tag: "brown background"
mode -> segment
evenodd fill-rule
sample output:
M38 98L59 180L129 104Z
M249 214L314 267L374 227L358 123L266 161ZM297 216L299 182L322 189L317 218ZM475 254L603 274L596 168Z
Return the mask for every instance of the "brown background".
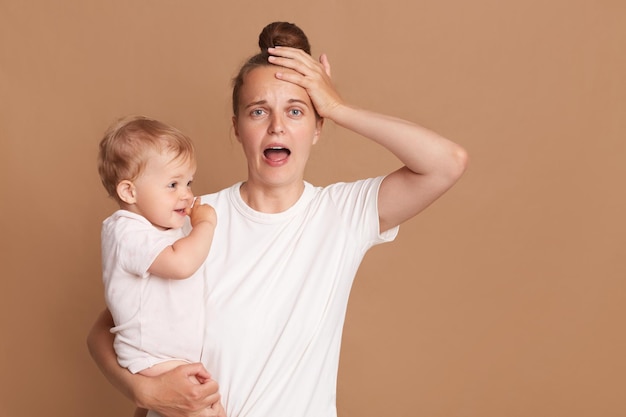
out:
M104 381L84 347L86 332L103 305L99 256L99 223L115 208L98 181L95 165L97 144L104 129L117 116L140 112L173 124L194 138L200 150L200 168L194 190L199 193L214 191L244 178L244 160L230 129L230 79L243 59L256 51L257 32L270 20L297 22L310 35L314 54L329 53L338 90L354 104L417 121L464 145L472 156L469 170L457 186L422 215L403 226L396 242L373 249L363 264L352 293L343 344L338 397L339 416L461 417L626 416L625 301L626 196L623 183L626 176L626 3L619 1L532 0L516 1L349 0L217 2L207 0L81 1L0 1L1 269L0 416L130 416L131 403ZM307 180L319 185L385 173L397 167L397 160L366 141L328 123L310 161Z

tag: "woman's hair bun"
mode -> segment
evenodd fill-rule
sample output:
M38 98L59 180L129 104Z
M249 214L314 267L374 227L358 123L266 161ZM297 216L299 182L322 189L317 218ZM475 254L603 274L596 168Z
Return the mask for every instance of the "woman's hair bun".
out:
M259 36L259 46L262 52L266 52L268 48L278 46L284 46L302 49L310 55L311 51L310 45L307 37L305 34L299 27L292 23L284 22L274 22L269 24L264 28Z

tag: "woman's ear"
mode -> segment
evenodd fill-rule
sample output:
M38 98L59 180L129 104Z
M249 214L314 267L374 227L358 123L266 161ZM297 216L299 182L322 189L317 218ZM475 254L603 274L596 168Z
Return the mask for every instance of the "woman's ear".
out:
M232 116L232 124L234 133L237 139L237 141L241 142L241 139L240 141L237 125L237 118L236 116Z
M120 200L127 204L134 204L136 201L136 191L133 182L126 180L122 180L117 186L117 193Z
M324 122L324 118L320 117L316 120L316 128L314 134L313 140L313 144L316 144L319 139L320 138Z

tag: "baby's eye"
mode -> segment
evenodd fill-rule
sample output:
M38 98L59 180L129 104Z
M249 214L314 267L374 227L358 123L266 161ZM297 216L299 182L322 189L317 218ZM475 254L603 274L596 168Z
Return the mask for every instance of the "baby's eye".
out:
M168 188L176 188L177 186L177 182L173 182L168 184Z
M192 180L191 180L187 182L187 187L190 188L193 182Z

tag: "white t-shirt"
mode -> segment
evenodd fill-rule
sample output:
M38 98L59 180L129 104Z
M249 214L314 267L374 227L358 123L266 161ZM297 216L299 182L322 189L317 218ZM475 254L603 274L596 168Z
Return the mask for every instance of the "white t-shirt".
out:
M240 183L214 194L203 196L201 202L210 204L216 209L218 220L211 251L205 263L207 284L206 329L203 362L220 386L223 404L229 417L336 417L336 385L342 332L351 285L364 255L372 246L395 239L398 227L380 234L377 204L377 196L382 177L349 183L339 183L324 187L315 187L306 182L303 194L294 206L276 215L253 211L240 197Z
M167 360L176 359L194 362L200 362L205 324L204 276L198 272L189 278L181 280L162 279L146 272L158 255L168 246L185 235L182 229L159 230L141 216L125 210L118 210L103 222L101 237L103 277L105 300L115 322L115 327L111 329L115 336L114 346L120 365L135 373Z

